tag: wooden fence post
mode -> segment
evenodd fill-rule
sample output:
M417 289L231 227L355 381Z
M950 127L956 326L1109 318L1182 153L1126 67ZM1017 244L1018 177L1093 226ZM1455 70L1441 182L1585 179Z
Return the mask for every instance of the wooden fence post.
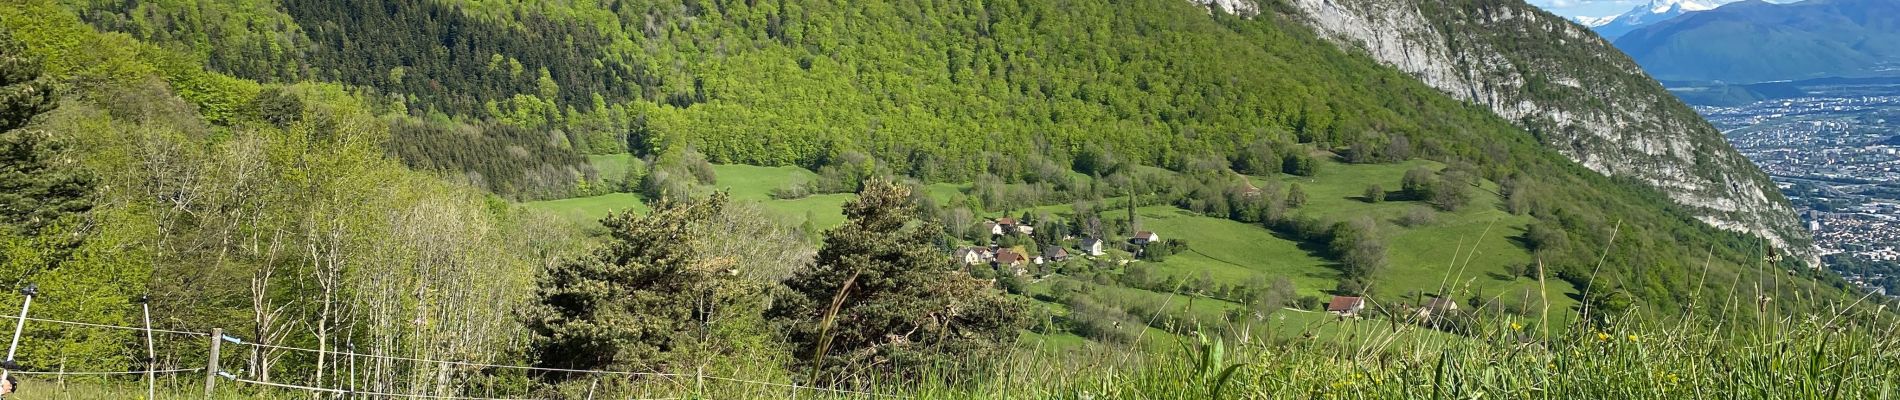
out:
M214 328L210 337L210 343L205 382L205 398L209 399L213 397L216 382L219 377L219 367L221 344L223 340L223 332L221 328Z

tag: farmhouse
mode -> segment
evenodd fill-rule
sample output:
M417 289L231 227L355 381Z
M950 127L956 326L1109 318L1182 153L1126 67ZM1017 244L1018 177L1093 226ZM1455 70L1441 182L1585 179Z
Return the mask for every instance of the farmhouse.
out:
M1105 254L1104 247L1104 243L1101 239L1092 237L1080 240L1079 248L1083 253L1089 256L1101 256Z
M1144 245L1155 242L1159 242L1161 239L1156 233L1149 231L1138 231L1130 240L1133 244L1140 245Z
M1423 303L1416 312L1417 318L1430 318L1435 315L1443 317L1458 310L1459 306L1456 301L1442 297L1432 297Z
M1326 311L1337 315L1349 317L1358 316L1356 315L1365 308L1365 301L1363 297L1342 296L1335 296L1327 306Z
M1049 246L1044 248L1042 256L1045 259L1049 261L1058 262L1067 260L1070 256L1069 252L1065 248L1058 246Z
M1033 226L1021 223L1019 220L1009 217L1002 217L993 220L984 222L981 229L989 231L994 236L1000 236L1012 233L1017 233L1025 235L1031 235L1035 232Z
M1019 266L1028 261L1028 257L1011 249L1002 249L995 252L994 263L1000 266Z
M975 265L990 261L995 257L994 253L989 249L984 247L967 247L956 250L953 254L955 260L966 265Z

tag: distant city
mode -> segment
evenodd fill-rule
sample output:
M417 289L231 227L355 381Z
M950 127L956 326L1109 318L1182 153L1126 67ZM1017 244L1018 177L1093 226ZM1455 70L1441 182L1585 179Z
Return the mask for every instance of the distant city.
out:
M1812 97L1770 100L1737 107L1697 106L1697 111L1705 116L1744 154L1767 171L1796 206L1808 228L1814 232L1816 244L1830 266L1853 283L1876 293L1900 297L1900 248L1900 135L1900 96L1858 96Z

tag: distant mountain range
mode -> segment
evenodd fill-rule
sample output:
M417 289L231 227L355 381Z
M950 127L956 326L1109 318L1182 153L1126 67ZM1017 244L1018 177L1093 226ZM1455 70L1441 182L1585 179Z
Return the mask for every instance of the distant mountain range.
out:
M1747 83L1829 77L1900 76L1900 0L1811 0L1799 3L1777 4L1752 0L1725 5L1712 10L1687 13L1641 27L1615 38L1615 45L1636 60L1655 78L1665 80Z
M1653 24L1671 19L1688 13L1715 9L1719 5L1708 0L1653 0L1646 4L1640 5L1622 14L1603 17L1575 17L1575 21L1591 28L1604 38L1612 40L1631 31Z

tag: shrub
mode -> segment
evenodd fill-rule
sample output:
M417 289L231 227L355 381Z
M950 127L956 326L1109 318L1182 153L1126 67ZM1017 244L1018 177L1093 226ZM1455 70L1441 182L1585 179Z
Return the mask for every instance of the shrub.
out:
M1374 184L1368 186L1364 194L1364 199L1369 203L1379 203L1385 201L1386 193L1382 185Z
M1432 209L1424 207L1414 207L1398 218L1395 222L1400 225L1406 227L1416 227L1427 226L1435 223L1436 218L1436 214Z
M817 187L810 181L800 178L788 182L780 187L775 188L770 191L769 196L774 199L785 200L801 199L811 196Z
M1430 198L1432 193L1439 184L1434 171L1425 167L1418 167L1407 171L1403 176L1401 190L1407 200L1426 200Z

